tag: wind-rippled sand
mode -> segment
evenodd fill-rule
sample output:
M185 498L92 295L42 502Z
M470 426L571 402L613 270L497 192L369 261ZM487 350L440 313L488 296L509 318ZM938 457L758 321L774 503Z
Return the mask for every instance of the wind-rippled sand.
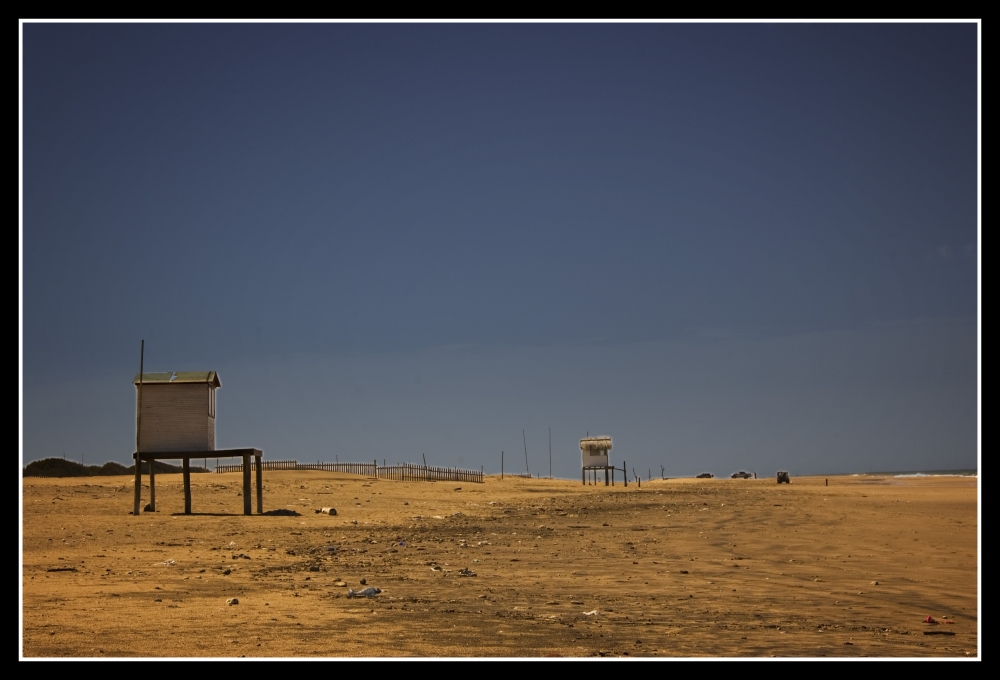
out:
M264 510L295 509L301 516L243 516L240 474L193 474L193 511L184 517L181 475L157 475L158 512L132 517L132 478L23 479L23 655L27 657L102 656L116 657L503 656L975 656L977 652L977 483L975 478L830 477L794 478L789 486L769 480L669 480L609 488L567 481L487 478L486 484L379 481L319 471L265 472ZM383 592L374 599L348 599L362 578ZM336 507L338 516L314 514L323 505ZM955 623L925 624L926 616Z

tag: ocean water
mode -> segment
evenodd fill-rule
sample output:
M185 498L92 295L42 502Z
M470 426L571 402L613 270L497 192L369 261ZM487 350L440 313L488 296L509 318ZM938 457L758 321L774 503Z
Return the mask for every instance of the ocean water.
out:
M961 470L938 470L916 471L884 471L865 473L855 473L851 476L882 476L905 477L939 477L943 476L958 477L978 477L978 471L974 469L963 469Z

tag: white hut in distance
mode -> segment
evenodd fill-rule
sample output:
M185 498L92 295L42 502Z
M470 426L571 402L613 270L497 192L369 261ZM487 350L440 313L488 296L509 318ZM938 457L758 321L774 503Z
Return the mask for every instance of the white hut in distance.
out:
M139 400L139 373L135 377L134 382L137 392L137 412L139 416L139 451L144 453L193 451L194 452L215 451L215 425L216 403L215 391L222 386L216 371L195 372L143 373L142 378L141 407Z
M585 468L597 467L602 468L609 466L609 460L608 451L612 449L612 441L611 437L588 437L580 440L580 445L582 460L582 467Z

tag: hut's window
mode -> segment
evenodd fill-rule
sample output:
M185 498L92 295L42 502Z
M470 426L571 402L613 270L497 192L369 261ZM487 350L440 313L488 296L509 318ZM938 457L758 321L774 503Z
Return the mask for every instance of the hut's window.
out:
M209 417L215 417L215 389L209 386L209 396L208 413Z

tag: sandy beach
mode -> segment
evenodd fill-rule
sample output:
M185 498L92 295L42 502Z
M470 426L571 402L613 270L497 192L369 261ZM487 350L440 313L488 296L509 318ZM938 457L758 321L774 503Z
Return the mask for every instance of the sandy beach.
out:
M265 472L264 511L295 510L299 516L243 516L240 474L193 475L193 514L185 517L180 475L157 475L157 512L131 516L132 478L23 479L23 656L27 657L275 657L442 656L817 657L966 657L977 653L977 478L852 476L790 480L674 479L627 486L583 486L577 481L488 477L484 484L379 481L323 471ZM383 592L372 598L347 598L349 589L361 590L361 580ZM336 517L314 512L324 505L337 508Z

